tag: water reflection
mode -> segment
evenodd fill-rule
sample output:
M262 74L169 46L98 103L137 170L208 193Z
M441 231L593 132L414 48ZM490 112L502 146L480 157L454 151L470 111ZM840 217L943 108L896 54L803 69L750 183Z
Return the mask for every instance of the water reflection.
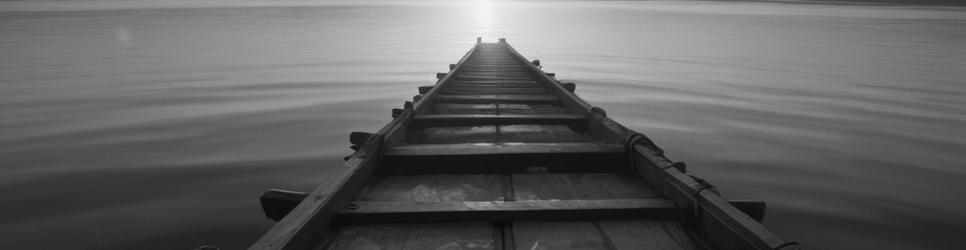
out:
M10 195L0 206L0 234L9 236L0 248L185 249L207 244L229 249L246 247L272 223L259 212L257 194L270 187L309 191L348 151L345 139L350 131L375 131L389 120L389 108L398 107L466 51L482 33L489 41L505 36L523 55L544 61L544 68L578 84L578 95L603 108L615 119L656 139L673 159L688 162L691 169L736 197L757 197L769 202L768 226L786 238L798 240L810 248L951 248L966 227L965 204L956 191L966 189L963 171L966 130L964 93L966 28L961 9L823 5L776 5L763 3L571 2L554 4L475 1L457 4L342 5L289 8L283 7L5 13L0 16L0 150L0 187Z

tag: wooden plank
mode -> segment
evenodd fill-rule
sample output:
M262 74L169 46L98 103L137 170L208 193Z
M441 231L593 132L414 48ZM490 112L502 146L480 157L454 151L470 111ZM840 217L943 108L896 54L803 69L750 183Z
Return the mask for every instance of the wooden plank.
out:
M473 114L421 114L413 117L412 126L418 127L423 126L449 126L482 125L530 124L578 124L584 121L584 117L568 114Z
M596 173L537 173L533 174L513 174L514 197L519 201L536 200L566 200L623 199L640 199L660 197L661 195L642 179L632 174Z
M699 222L701 234L712 244L722 249L777 249L788 244L772 233L767 230L764 226L726 202L720 196L709 190L700 193L698 198L700 218Z
M424 126L418 130L413 130L408 133L408 144L467 144L490 143L508 144L521 143L581 143L596 142L593 138L580 131L580 124L565 125L557 124L525 124L457 126L457 123L445 126Z
M497 126L491 125L485 125L483 126L457 126L435 127L427 127L421 130L409 132L408 143L429 144L454 144L477 143L497 143L499 138Z
M461 80L476 81L492 80L515 81L523 81L532 80L532 78L528 76L529 77L519 77L497 76L476 76L464 75L460 74L462 75L457 75L457 79Z
M429 175L400 175L386 176L370 184L367 192L361 196L360 201L396 201L429 202L495 201L504 199L502 175L462 175L433 174Z
M496 104L500 114L552 114L567 113L566 109L560 106L551 104Z
M597 139L584 132L584 123L573 123L571 124L511 124L498 126L499 131L498 142L503 143L569 143L592 142L597 142Z
M693 242L692 237L682 226L680 222L672 219L650 219L648 220L619 220L600 221L596 223L606 237L613 245L615 250L656 249L681 250L698 249L702 249L698 243Z
M553 95L444 95L440 94L434 99L438 102L455 103L516 103L539 104L550 104L557 103L557 97Z
M463 95L486 94L546 94L546 90L542 88L512 88L490 87L456 87L450 86L443 90L442 94L453 95Z
M515 71L517 72L509 71L483 71L465 70L460 72L460 75L467 76L480 76L484 77L495 76L501 76L513 78L517 77L521 77L525 78L527 77L531 77L531 73L524 71Z
M607 240L599 231L593 221L572 221L570 222L521 222L513 223L513 229L516 249L539 249L572 250L613 249L612 245Z
M385 160L388 164L378 170L377 174L383 175L404 174L502 174L525 173L610 173L627 171L627 161L623 153L610 152L612 153L577 153L555 154L551 153L515 154L448 155L404 156L385 156Z
M435 156L458 155L462 156L473 155L498 155L521 154L569 154L592 153L623 153L624 149L623 145L588 143L474 143L470 144L427 144L417 145L395 146L385 152L384 156Z
M435 105L432 113L441 114L497 114L497 110L498 108L497 104L466 104L444 103L440 103Z
M343 227L329 249L332 250L353 249L412 250L439 249L498 249L499 242L494 238L496 229L488 223L445 223L443 224L403 224L381 225L357 225Z
M503 221L567 220L575 218L590 219L617 219L655 217L672 217L675 210L673 203L664 199L616 199L612 200L563 200L507 202L503 201L469 202L375 202L361 201L353 202L351 206L340 210L337 215L340 222L353 224L426 222Z
M531 75L531 71L525 67L519 66L521 67L503 68L490 68L471 66L463 70L462 73L475 74L494 74L492 73L500 74L505 73L510 74Z
M543 89L543 86L535 83L451 83L447 85L447 88L501 88L511 89L530 88L539 88Z
M540 84L534 80L453 80L448 83L457 84L481 84L479 85L488 84L506 84L525 85L529 85ZM544 85L539 85L542 86Z

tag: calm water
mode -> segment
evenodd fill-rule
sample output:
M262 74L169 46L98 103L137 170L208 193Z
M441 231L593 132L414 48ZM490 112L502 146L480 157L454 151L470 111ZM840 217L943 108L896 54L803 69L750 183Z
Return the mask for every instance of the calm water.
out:
M203 244L241 250L273 224L262 215L257 198L268 187L310 191L327 171L341 165L341 157L349 153L347 138L350 131L375 131L390 120L390 113L469 49L478 35L490 41L503 36L526 57L543 60L546 70L578 83L577 94L608 111L610 117L654 138L675 160L688 162L692 171L716 184L728 197L764 199L770 205L765 224L784 238L800 241L808 248L949 249L960 247L966 224L966 84L966 8L687 2L585 2L526 4L471 2L459 4L354 5L293 7L203 8L35 12L6 3L0 22L0 189L5 194L0 206L0 249L189 249Z

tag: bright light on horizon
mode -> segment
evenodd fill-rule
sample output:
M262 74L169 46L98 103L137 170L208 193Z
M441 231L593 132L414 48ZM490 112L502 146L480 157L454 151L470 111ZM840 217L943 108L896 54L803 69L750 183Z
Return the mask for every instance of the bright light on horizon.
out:
M493 0L474 0L470 3L470 7L473 11L473 17L477 24L480 30L478 31L480 36L488 36L490 31L493 26L493 20L494 10L495 4Z

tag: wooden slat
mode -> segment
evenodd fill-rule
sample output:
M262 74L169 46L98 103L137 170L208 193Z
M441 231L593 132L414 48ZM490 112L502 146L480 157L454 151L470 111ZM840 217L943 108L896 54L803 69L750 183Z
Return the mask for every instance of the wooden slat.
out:
M408 141L413 144L465 144L488 143L499 143L509 145L521 143L584 143L595 142L594 138L578 131L579 127L571 124L508 124L506 125L478 125L456 126L426 126L422 129L410 131Z
M355 225L342 227L337 237L328 249L333 250L356 250L367 249L400 250L451 249L477 249L481 250L492 249L496 250L500 248L493 248L494 244L499 244L499 240L496 236L495 229L490 223L449 223L431 224L419 223L414 224L364 225Z
M585 143L474 143L472 144L423 144L400 146L395 146L384 152L384 156L435 156L458 155L497 155L520 154L551 154L594 153L624 153L624 145L609 144Z
M492 76L487 76L475 75L477 76L469 75L457 75L456 79L465 80L497 80L520 81L525 81L534 79L530 77L518 77L500 76L496 75Z
M534 80L453 80L448 83L457 84L518 84L522 85L527 84L540 84Z
M787 243L767 230L764 226L726 202L718 195L708 190L699 193L698 202L700 210L700 221L698 222L701 230L709 242L722 249L778 249Z
M621 219L649 217L663 217L673 214L675 208L672 202L664 199L618 199L614 200L561 200L509 202L499 201L477 202L379 202L357 201L339 211L337 215L337 220L343 223L359 224L376 223L382 224L395 223L424 222L504 221L537 220L571 220L575 218L588 219Z
M481 71L465 70L460 72L460 76L482 76L487 77L492 76L515 77L520 77L527 78L531 76L530 73L523 71L514 72L510 71Z
M549 104L497 104L499 114L548 114L563 113L567 113L567 110L561 106Z
M440 103L435 105L432 113L439 114L497 114L498 107L497 104L464 104L444 103Z
M518 68L507 68L497 69L477 67L468 67L461 72L466 73L473 73L477 74L486 73L499 73L522 74L526 74L528 75L532 72L527 69L522 67Z
M590 199L635 199L660 197L661 195L639 177L631 173L624 174L606 173L545 173L543 174L513 174L512 179L514 196L518 201L535 200L567 200Z
M472 114L428 114L424 115L417 115L413 117L412 126L449 126L472 125L496 125L519 124L577 124L585 120L579 115L564 114Z
M485 94L546 94L546 90L542 88L513 88L491 87L456 87L450 86L443 90L443 94L454 95L462 95Z
M535 83L451 83L446 86L449 88L505 88L509 89L530 88L539 88L543 89L543 86Z
M675 220L670 220L653 219L651 220L624 220L620 221L614 220L597 222L598 227L602 233L606 235L608 239L616 250L655 249L679 249L683 250L692 249L704 249L694 242L694 238L682 227L681 223Z
M379 169L377 174L381 175L404 174L504 174L527 173L608 173L627 172L627 159L622 157L624 152L573 152L571 153L531 153L509 154L486 154L464 155L459 154L441 155L420 154L410 155L386 155L384 158L387 165Z
M601 145L589 143L520 143L507 145L490 143L478 143L476 144L438 144L399 146L384 153L384 158L388 165L380 168L378 174L382 175L397 174L508 174L533 172L602 173L629 172L623 146L615 145Z
M396 175L382 177L370 184L367 189L358 199L364 201L395 202L455 202L478 201L495 201L504 199L503 184L503 175L497 175L435 174L415 175Z
M441 103L522 103L533 104L548 103L552 104L557 102L557 97L553 95L438 95L435 100Z

